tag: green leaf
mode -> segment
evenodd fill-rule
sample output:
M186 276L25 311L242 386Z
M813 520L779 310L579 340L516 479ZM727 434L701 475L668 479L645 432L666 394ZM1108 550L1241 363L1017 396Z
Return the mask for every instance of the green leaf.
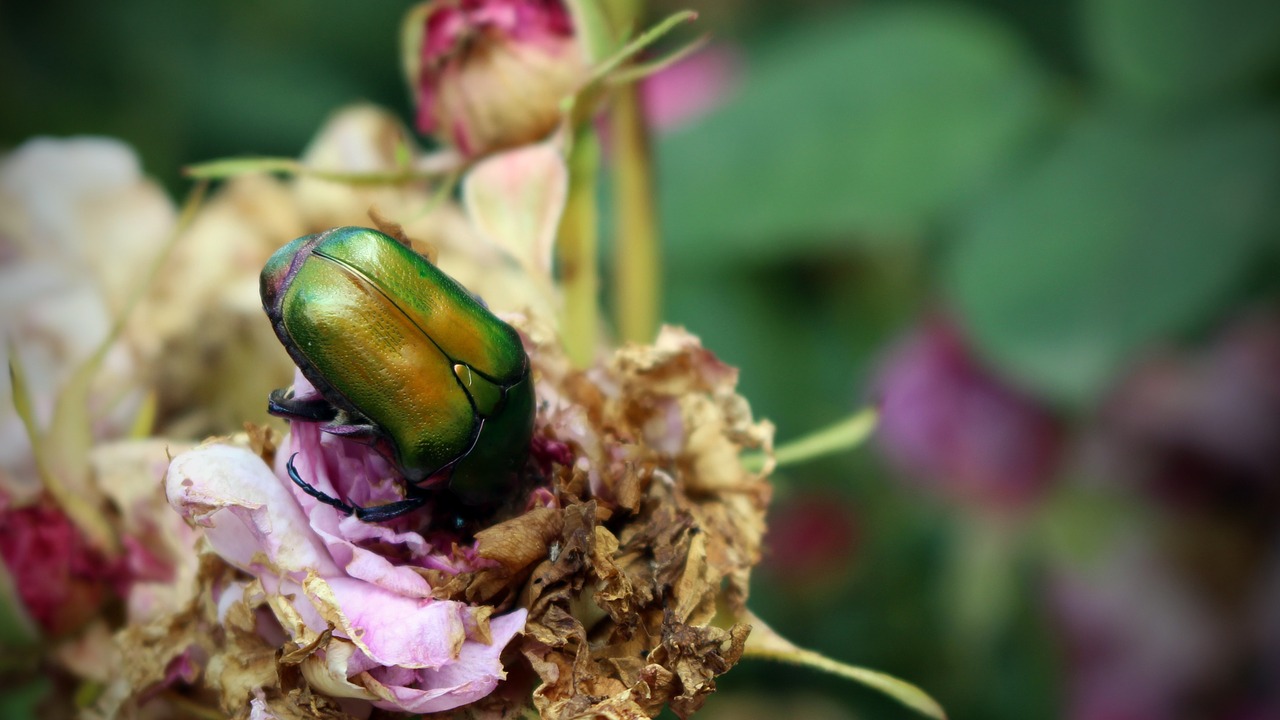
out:
M1259 77L1280 58L1280 4L1272 0L1090 0L1084 4L1089 50L1100 75L1120 90L1154 98L1181 98L1202 95Z
M0 716L12 720L34 720L42 715L39 712L41 704L53 689L53 681L47 677L41 677L32 679L20 685L0 689Z
M1152 119L1108 111L1081 120L1036 168L1000 193L965 224L944 271L945 281L979 348L997 364L1051 396L1067 402L1086 401L1098 393L1135 349L1207 319L1224 301L1267 235L1274 201L1280 191L1280 125L1275 117L1258 115L1176 126L1166 119Z
M6 657L0 659L0 672L12 671L16 668L34 664L34 653L24 651L39 641L41 633L23 606L12 576L2 559L0 559L0 647L11 649L22 649L23 652L9 652Z
M1004 26L974 12L943 6L897 6L831 16L803 28L749 62L744 87L732 102L694 126L665 136L658 145L660 202L673 258L677 261L718 261L740 254L769 257L846 241L851 234L898 238L915 236L948 206L966 197L991 178L1048 116L1049 96L1044 78L1022 44Z

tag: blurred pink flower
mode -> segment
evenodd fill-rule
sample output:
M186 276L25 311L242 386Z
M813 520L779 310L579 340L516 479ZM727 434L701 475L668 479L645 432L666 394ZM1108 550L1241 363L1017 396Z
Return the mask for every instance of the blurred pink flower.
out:
M490 608L432 598L432 588L420 571L427 568L452 572L476 569L478 561L455 535L428 536L399 523L367 524L321 503L301 491L287 476L283 463L296 452L295 469L319 490L365 506L399 498L399 477L372 448L321 432L318 424L294 421L289 441L279 449L275 471L248 449L220 444L209 444L174 459L166 481L170 502L183 516L205 528L214 551L231 564L257 578L286 634L302 646L332 626L333 640L302 664L302 670L313 686L334 697L360 698L386 710L417 713L439 712L467 704L488 695L505 675L499 658L505 645L524 627L525 609L489 619ZM231 587L220 601L229 606L246 594L245 587ZM314 391L298 373L294 390L301 396Z
M102 603L114 595L125 596L130 582L130 572L125 562L110 560L90 544L64 512L51 503L45 502L18 508L10 507L7 499L0 495L0 555L12 579L18 596L25 610L47 635L58 637L78 629L97 613Z
M849 568L858 543L859 532L854 511L845 498L828 492L808 492L797 496L778 500L771 512L765 538L766 553L763 566L766 571L778 578L788 587L814 586L842 576Z
M480 155L489 151L534 142L549 133L560 121L562 101L576 91L586 76L586 59L576 37L570 12L561 0L461 0L451 3L437 2L424 4L406 18L405 62L417 105L417 127L421 132L439 135L465 155Z
M1059 569L1050 586L1051 601L1067 650L1067 719L1072 720L1142 720L1183 716L1178 711L1203 692L1216 670L1224 666L1229 635L1197 592L1178 577L1176 568L1148 539L1134 538L1116 548L1094 566Z
M1231 324L1207 348L1195 353L1162 353L1140 364L1108 399L1103 414L1103 448L1117 475L1134 478L1162 499L1179 505L1192 506L1207 502L1251 512L1273 512L1280 503L1280 488L1274 481L1280 474L1280 313L1248 315Z
M1016 508L1039 496L1052 479L1061 445L1061 428L1047 410L987 370L972 356L956 328L944 320L934 318L916 330L890 351L874 385L881 407L881 422L878 432L879 445L896 466L948 496L993 508Z
M692 122L723 104L737 87L743 72L743 60L741 52L732 46L721 44L705 47L646 78L640 83L640 94L647 119L657 131L669 131Z

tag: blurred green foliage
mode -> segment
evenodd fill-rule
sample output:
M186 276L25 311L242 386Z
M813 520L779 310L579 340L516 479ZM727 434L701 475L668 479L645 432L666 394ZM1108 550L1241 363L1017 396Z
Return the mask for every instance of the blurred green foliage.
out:
M742 44L748 62L742 88L711 115L657 139L666 259L666 317L701 334L706 345L743 370L742 386L757 413L777 421L783 441L836 419L866 400L864 385L886 344L926 310L954 312L983 357L1071 416L1084 416L1130 362L1156 342L1191 342L1237 307L1276 296L1280 193L1280 5L1272 0L954 0L950 2L769 2L762 0L661 1L654 13L692 5L717 38ZM332 0L63 2L0 4L0 146L11 147L32 134L111 134L138 146L148 171L179 192L181 165L239 153L297 155L328 113L348 101L373 100L409 116L395 45L397 22L408 3L351 3ZM753 604L784 635L835 657L896 673L935 693L956 718L1054 718L1061 703L1059 647L1047 620L1033 548L1008 561L999 616L967 620L958 613L955 578L971 566L963 551L972 521L895 483L873 455L865 452L788 471L779 478L781 500L816 486L833 488L862 509L858 556L830 568L830 582L802 592L774 585L767 567L759 573ZM722 687L788 693L821 688L869 717L908 717L907 712L864 691L800 670L746 664L724 679ZM979 642L965 623L984 628Z

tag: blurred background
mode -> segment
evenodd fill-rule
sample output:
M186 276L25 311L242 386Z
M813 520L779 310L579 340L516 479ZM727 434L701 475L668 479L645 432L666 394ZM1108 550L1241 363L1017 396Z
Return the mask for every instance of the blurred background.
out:
M933 693L955 718L1210 719L1280 718L1280 105L1280 3L1268 0L954 0L947 2L659 1L653 15L692 6L714 39L704 50L647 82L643 92L654 127L666 261L664 317L693 329L719 356L742 369L742 391L787 441L878 401L884 420L872 447L779 473L766 561L756 574L751 603L782 635L833 657L900 675ZM147 172L181 197L183 164L237 154L297 156L328 114L348 102L370 100L412 119L395 44L404 2L66 0L0 6L0 151L35 135L115 135L137 148ZM709 717L907 718L910 713L868 691L808 671L748 662L729 674L704 712Z

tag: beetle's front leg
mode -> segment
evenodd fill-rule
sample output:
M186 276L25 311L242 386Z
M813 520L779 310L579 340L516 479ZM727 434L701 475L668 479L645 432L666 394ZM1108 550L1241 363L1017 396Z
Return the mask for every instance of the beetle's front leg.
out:
M373 445L382 439L382 435L374 425L367 423L354 423L344 417L339 417L322 428L324 432L366 445Z
M293 462L299 453L294 453L286 463L287 472L292 481L311 497L348 515L354 514L363 509L348 504L316 488L301 478Z
M403 500L373 507L364 507L348 504L316 488L301 478L294 465L297 452L286 463L287 472L292 481L311 497L348 515L353 515L358 519L365 522L384 522L401 516L418 509L427 502L430 496L415 486L409 486L409 497Z
M386 436L378 427L367 422L361 423L351 422L351 418L344 413L340 413L338 418L324 426L322 430L326 433L330 434L371 447L383 457L394 463L396 456L395 449Z
M276 389L270 393L268 403L268 412L275 416L284 418L291 421L295 420L309 422L331 422L337 417L338 411L334 406L322 397L306 400L301 400L292 396L292 389Z
M354 513L357 518L366 522L384 522L399 517L422 507L427 501L429 496L424 494L411 494L406 499L399 501L377 506L363 508L357 507Z

